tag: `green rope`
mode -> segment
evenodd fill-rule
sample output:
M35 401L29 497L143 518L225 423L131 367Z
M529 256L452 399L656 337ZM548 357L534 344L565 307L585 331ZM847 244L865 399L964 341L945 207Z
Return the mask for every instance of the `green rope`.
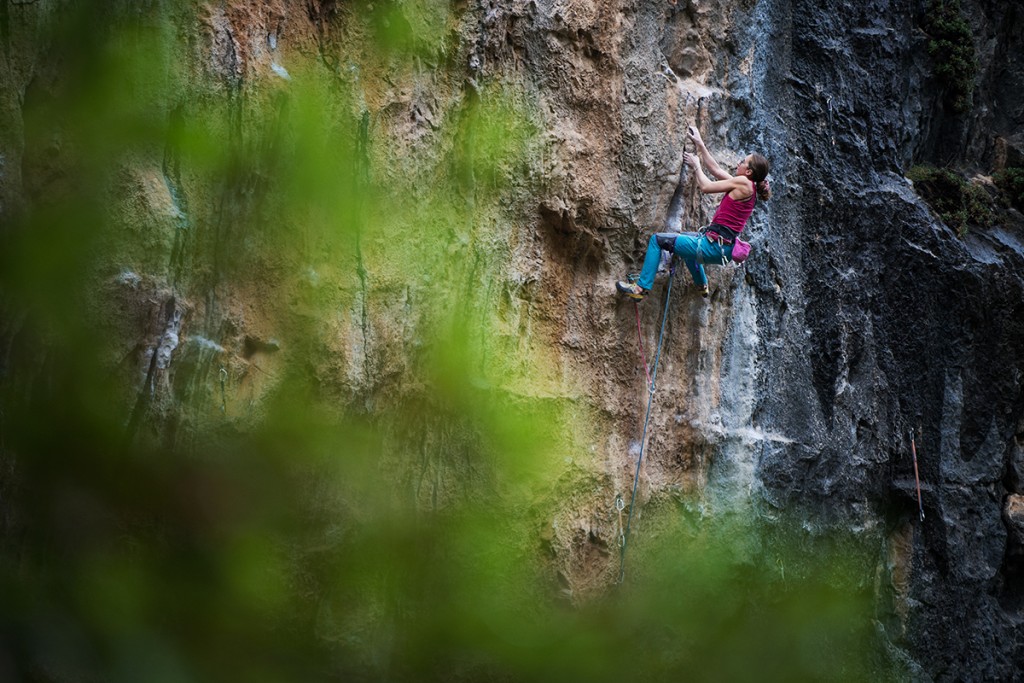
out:
M668 288L659 336L658 346L649 387L649 394L640 451L637 462L628 514L626 527L621 544L620 559L620 570L617 582L621 583L624 577L625 569L625 557L634 509L634 504L641 464L646 443L646 439L653 402L658 368L671 296L675 267L675 257L673 257L668 280Z

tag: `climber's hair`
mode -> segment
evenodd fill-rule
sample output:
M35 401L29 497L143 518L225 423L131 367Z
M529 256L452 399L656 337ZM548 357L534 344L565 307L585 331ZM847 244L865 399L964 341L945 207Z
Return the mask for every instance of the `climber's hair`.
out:
M767 159L763 156L757 153L752 153L748 167L752 172L751 177L757 188L757 195L759 200L766 201L771 198L771 191L768 183L766 179L770 169L770 165Z

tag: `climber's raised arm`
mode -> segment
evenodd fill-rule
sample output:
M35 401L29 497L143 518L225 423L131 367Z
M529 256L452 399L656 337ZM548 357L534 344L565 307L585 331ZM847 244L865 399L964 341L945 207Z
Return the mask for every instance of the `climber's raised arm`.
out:
M746 176L741 175L733 176L723 171L723 177L713 181L705 174L701 165L701 161L695 154L687 153L683 155L685 163L693 168L700 191L705 194L728 193L736 199L745 199L752 194L752 183Z
M699 131L693 126L687 127L687 135L693 142L699 154L701 160L713 177L719 180L726 180L732 176L722 169L718 163L710 153L702 139Z

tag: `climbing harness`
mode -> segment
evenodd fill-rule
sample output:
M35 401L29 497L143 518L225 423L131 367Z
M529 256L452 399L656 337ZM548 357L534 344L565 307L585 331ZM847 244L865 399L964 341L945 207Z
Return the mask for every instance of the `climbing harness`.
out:
M723 267L727 266L727 260L725 254L725 249L726 244L721 235L713 231L709 234L709 227L703 227L698 231L700 236L699 239L706 239L709 244L716 244L719 248L720 260ZM698 256L699 254L699 247L698 249Z
M911 432L911 448L913 460L917 495L919 506L919 517L920 521L923 521L925 517L922 500L919 476L915 442L913 432Z
M648 382L648 388L649 394L640 448L634 478L625 531L622 535L620 555L620 570L617 583L622 583L625 571L625 557L634 509L635 498L646 439L656 386L657 372L664 338L664 334L671 297L676 261L673 257L668 279L668 287L659 336L658 346L653 366L653 371Z

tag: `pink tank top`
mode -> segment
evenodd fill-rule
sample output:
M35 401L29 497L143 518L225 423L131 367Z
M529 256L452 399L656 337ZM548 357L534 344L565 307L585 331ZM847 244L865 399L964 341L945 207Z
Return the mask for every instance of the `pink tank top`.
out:
M727 192L713 218L712 223L730 228L737 234L741 233L756 204L756 184L752 196L745 200L739 201L732 199Z

